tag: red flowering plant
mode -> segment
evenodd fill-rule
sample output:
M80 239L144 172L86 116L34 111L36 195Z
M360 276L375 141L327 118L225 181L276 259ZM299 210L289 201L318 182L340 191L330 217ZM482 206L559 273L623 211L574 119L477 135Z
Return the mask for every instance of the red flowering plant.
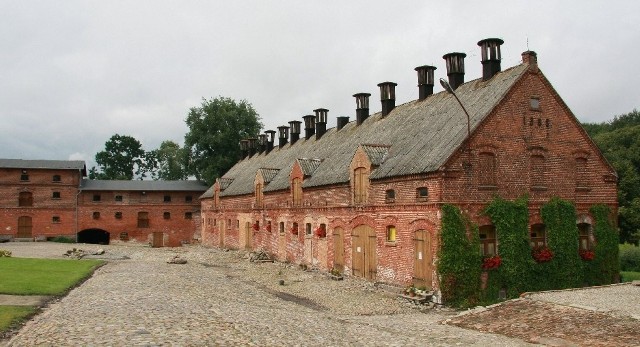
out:
M271 223L267 223L266 227L265 225L265 229L267 232L271 232L272 228L271 230Z
M595 257L595 252L591 250L580 250L579 253L581 258L586 261L590 261L594 259Z
M259 231L259 223L257 222L255 222L252 227L254 231Z
M298 228L294 227L293 226L290 230L291 234L296 235L298 234Z
M320 226L315 231L316 236L320 238L325 238L326 236L326 229L324 227Z
M546 246L539 246L532 249L532 256L537 263L542 263L551 261L553 259L554 255L553 251Z
M483 259L482 268L484 270L490 270L498 268L501 264L502 261L500 256L499 255L495 255L495 256L486 257Z

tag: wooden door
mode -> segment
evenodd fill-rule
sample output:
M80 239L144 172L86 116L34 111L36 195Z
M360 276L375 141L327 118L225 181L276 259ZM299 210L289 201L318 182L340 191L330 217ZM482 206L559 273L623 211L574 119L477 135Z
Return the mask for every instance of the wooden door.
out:
M333 232L333 251L334 253L333 268L343 271L344 267L344 230L341 228L335 228Z
M377 271L376 242L376 237L374 229L369 226L364 225L354 228L352 234L352 255L352 268L354 276L362 277L369 280L375 280Z
M32 218L28 216L21 216L18 220L18 229L17 233L16 238L31 238L33 237L32 232Z
M226 225L224 220L220 220L219 229L219 247L223 248L224 247L225 239L225 231Z
M429 233L425 230L419 230L415 232L414 243L415 247L414 260L414 269L413 282L416 287L425 287L431 290L432 284L432 263L431 240Z
M163 247L164 241L164 236L163 232L153 232L152 235L152 247L156 248L161 247Z
M252 236L253 232L252 231L252 227L250 222L246 222L245 225L245 232L244 230L245 238L245 249L248 250L252 250Z

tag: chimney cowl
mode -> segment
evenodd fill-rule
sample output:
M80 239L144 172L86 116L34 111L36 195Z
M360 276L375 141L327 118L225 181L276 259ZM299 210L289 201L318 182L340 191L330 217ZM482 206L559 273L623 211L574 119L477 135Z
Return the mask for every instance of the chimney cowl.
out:
M352 96L356 99L356 125L361 125L369 116L369 97L372 95L369 93L357 93Z
M483 68L483 81L489 80L496 74L501 71L501 51L500 46L505 42L501 39L497 38L488 38L477 42L478 46L480 46L481 50L481 61Z
M259 134L258 137L258 144L257 151L258 153L262 153L266 151L267 147L267 135L265 134Z
M464 83L464 76L465 72L464 63L465 53L454 52L452 53L444 54L443 58L446 62L448 80L453 90L457 89L457 87Z
M417 71L418 77L419 96L419 100L425 100L428 96L433 94L434 79L434 72L437 68L435 66L425 65L414 68L416 69L413 70Z
M314 110L315 116L316 139L317 140L318 140L324 135L326 131L327 117L328 109L320 108Z
M349 123L349 118L351 117L341 116L339 117L337 117L337 123L336 130L338 131L340 130Z
M256 153L257 145L257 138L248 138L248 155L249 157L254 156L252 155Z
M307 140L312 137L315 133L315 116L313 115L304 115L303 118L305 126L305 139Z
M267 145L266 152L267 154L271 151L273 150L274 146L275 135L276 131L272 130L266 130L265 133L267 137Z
M377 84L380 89L380 98L382 106L381 116L384 117L388 115L395 107L395 98L396 100L395 92L395 88L397 85L397 83L391 82L384 82Z
M279 148L280 148L284 147L287 143L288 137L289 127L287 126L281 126L277 127L279 134Z
M296 120L288 122L290 126L291 140L291 145L292 145L298 141L300 137L300 126L302 122L297 120Z
M240 141L239 146L240 144L241 154L241 159L243 159L247 157L249 152L249 141L246 139L244 139Z

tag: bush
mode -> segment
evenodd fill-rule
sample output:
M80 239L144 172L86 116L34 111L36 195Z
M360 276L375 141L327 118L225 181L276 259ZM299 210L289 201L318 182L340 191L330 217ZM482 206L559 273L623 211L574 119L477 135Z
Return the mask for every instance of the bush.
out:
M51 242L64 243L75 243L77 242L73 239L68 237L63 236L59 236L51 239Z
M0 250L0 257L10 257L12 256L12 252L7 250Z
M620 267L621 271L629 271L640 272L640 247L630 244L625 243L620 245L619 246L620 253L619 251Z

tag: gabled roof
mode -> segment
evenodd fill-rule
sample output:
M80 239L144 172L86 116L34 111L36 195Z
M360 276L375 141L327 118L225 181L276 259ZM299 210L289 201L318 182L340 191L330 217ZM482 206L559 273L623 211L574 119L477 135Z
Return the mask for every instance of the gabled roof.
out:
M80 190L89 191L169 191L202 192L206 191L208 187L205 182L194 180L170 181L154 181L132 180L96 180L82 179Z
M391 146L387 145L378 145L367 144L360 146L368 157L372 165L377 166L381 165L388 153Z
M384 144L388 150L386 154L375 146L365 150L373 161L380 162L379 166L372 172L370 178L376 179L437 171L463 142L467 136L467 118L453 96L441 91L422 100L413 101L397 106L384 118L378 113L372 115L358 126L354 120L340 130L330 129L317 141L314 136L308 140L300 139L293 145L288 144L281 148L276 148L268 154L262 153L240 161L222 177L234 180L220 196L228 196L254 193L253 181L258 168L267 167L281 169L263 191L285 190L289 188L289 174L296 158L319 158L323 160L310 177L304 180L303 187L310 187L349 182L349 164L358 146L370 144ZM469 112L472 131L485 119L526 71L529 65L521 64L496 74L488 82L477 79L463 84L456 89L456 93Z
M223 177L218 179L220 186L220 190L224 190L233 182L233 178L225 178Z
M0 159L0 168L7 168L30 169L50 169L73 170L82 170L84 175L86 171L85 162L80 160L75 161L55 160L35 160L13 159Z
M263 178L265 184L271 182L278 172L279 170L280 169L260 168L259 171L260 171Z
M302 170L304 177L311 176L320 165L323 161L320 159L298 158L297 160Z

